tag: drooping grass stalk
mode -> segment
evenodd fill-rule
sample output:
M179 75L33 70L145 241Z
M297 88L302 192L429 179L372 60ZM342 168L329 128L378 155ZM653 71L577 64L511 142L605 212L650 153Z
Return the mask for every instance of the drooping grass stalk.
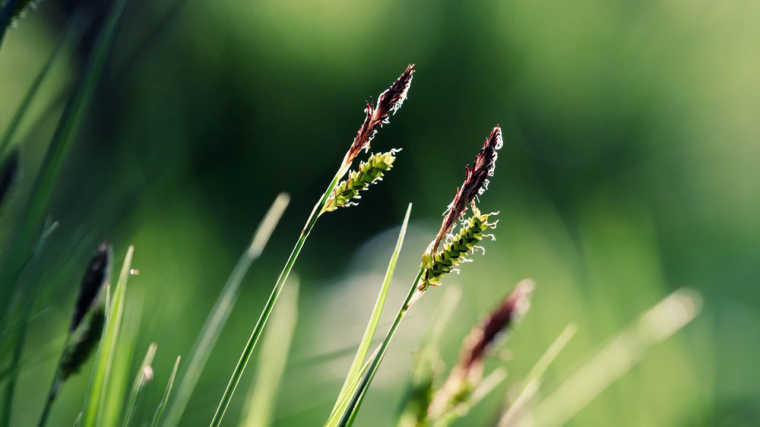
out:
M355 355L327 422L327 425L334 425L348 404L349 400L360 380L363 366L380 320L395 269L403 244L412 208L411 202L408 207L393 251L379 292L369 320Z
M140 393L146 384L152 379L153 375L152 363L158 346L154 343L151 343L141 364L135 377L125 408L125 414L122 422L123 427L128 427L136 409L137 403Z
M516 398L511 399L507 409L500 418L498 423L498 427L508 427L513 424L528 403L534 398L540 387L543 377L551 364L573 337L578 329L574 324L570 324L564 328L560 334L555 340L547 349L531 369L523 382L523 386Z
M282 192L277 197L260 223L255 232L250 244L241 256L229 276L197 339L184 375L178 385L177 392L167 414L165 425L172 426L178 425L219 335L227 320L238 297L240 285L253 262L260 256L264 249L289 202L289 196Z
M115 38L116 30L127 0L115 0L113 5L97 38L84 72L78 82L73 94L66 105L44 157L41 167L32 187L31 194L26 204L23 219L14 236L11 247L13 247L0 275L0 288L8 294L0 295L0 310L7 313L8 295L14 291L16 279L29 255L34 237L42 226L54 185L64 158L84 117L85 112L92 99L94 91ZM0 25L0 32L4 28Z
M153 418L151 423L151 427L158 427L163 411L167 404L172 392L173 386L177 373L181 359L181 355L178 355L173 366L172 370L165 389L161 399L157 407Z
M679 289L669 295L647 311L632 325L615 336L597 353L567 379L553 392L534 407L529 417L522 417L516 425L522 427L537 425L544 426L563 426L611 384L631 370L650 347L669 338L693 320L699 313L701 306L701 296L694 291L687 289Z
M240 425L244 427L265 427L270 425L281 380L287 364L290 346L294 334L298 316L298 301L299 285L296 277L293 277L289 286L283 293L280 309L273 314L271 327L263 338L261 353L259 357L255 382L250 389L245 411Z
M396 81L386 90L380 94L374 107L368 103L365 108L365 119L337 171L322 195L314 206L275 284L235 366L212 419L209 425L215 427L220 425L246 366L264 329L276 302L299 255L302 248L313 229L319 217L324 213L324 209L338 183L349 170L354 160L362 150L368 150L372 139L383 125L389 122L390 115L395 113L401 106L406 98L412 79L414 71L414 65L409 65Z
M95 366L95 372L89 395L83 423L84 427L93 427L100 424L103 414L103 409L105 405L105 396L108 389L111 370L115 355L119 338L124 310L127 286L135 247L130 246L126 253L118 280L110 298L110 303L108 309L105 332L101 341Z
M498 126L493 128L476 157L472 166L466 166L464 183L457 189L453 200L449 206L439 231L423 255L419 272L413 281L406 297L398 312L390 329L369 362L358 386L353 393L348 405L341 414L337 425L342 426L351 425L392 339L411 305L418 300L428 288L439 284L441 276L451 271L460 262L465 250L473 250L476 242L486 236L478 228L479 219L467 221L458 235L454 236L450 234L456 224L466 213L469 208L473 207L473 217L482 216L476 206L476 199L487 189L489 178L493 176L497 154L503 143L501 130ZM456 248L456 259L452 258L454 252L446 252ZM484 224L491 227L496 224L489 224L484 220ZM438 250L443 242L444 250ZM473 230L467 231L468 226Z

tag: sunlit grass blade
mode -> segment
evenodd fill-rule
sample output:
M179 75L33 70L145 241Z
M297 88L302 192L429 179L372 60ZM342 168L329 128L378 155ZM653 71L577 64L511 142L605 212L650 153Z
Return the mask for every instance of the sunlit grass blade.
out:
M572 324L564 328L560 334L539 359L530 371L523 383L523 386L516 398L512 399L507 409L500 418L498 425L500 427L507 427L513 424L517 419L528 403L534 398L540 387L544 375L551 364L573 337L577 330L576 325Z
M184 375L180 381L173 401L168 410L164 425L173 426L178 425L217 339L229 316L238 296L240 286L252 263L260 256L289 202L289 196L282 192L277 197L260 223L249 246L239 259L231 273L220 295L210 313L197 339Z
M124 422L121 424L125 427L129 426L137 405L138 398L143 388L152 378L153 374L151 366L157 350L157 346L155 343L151 343L141 364L135 377L125 408Z
M126 0L115 0L95 43L82 75L78 80L77 85L63 112L44 157L41 167L32 187L31 194L26 204L23 219L18 227L11 246L15 248L10 253L0 279L0 289L7 293L12 292L14 287L9 285L14 283L31 249L34 237L42 226L54 185L64 158L84 117L86 110L92 99L94 91L115 38L116 30L124 9ZM8 294L0 295L3 306L0 309L4 314L7 310Z
M412 207L411 202L407 208L403 222L380 289L369 320L346 377L328 419L327 425L335 425L346 406L360 379L363 366L380 320L395 269L404 241Z
M697 316L701 307L701 296L696 292L686 289L679 289L672 293L642 315L637 322L614 337L598 352L565 381L551 394L542 401L528 414L521 419L517 426L557 426L565 424L611 384L631 370L651 346L667 339L689 323Z
M151 427L156 427L158 426L163 412L167 404L171 394L181 359L181 356L178 355L176 359L174 364L164 392L155 412L151 425Z
M87 427L92 427L100 424L105 404L105 396L109 383L109 378L118 343L124 310L127 286L135 247L130 246L127 251L117 283L111 295L105 332L102 339L95 365L95 372L92 385L90 389L83 425Z
M290 345L294 334L298 316L298 301L299 285L297 279L293 277L288 287L284 290L279 308L273 315L270 328L264 336L258 362L256 379L250 390L242 423L240 425L246 427L264 427L270 425L281 380L287 364Z

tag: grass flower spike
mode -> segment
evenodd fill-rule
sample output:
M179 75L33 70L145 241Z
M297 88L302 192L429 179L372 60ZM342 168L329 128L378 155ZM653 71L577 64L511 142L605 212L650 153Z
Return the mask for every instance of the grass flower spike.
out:
M395 150L385 153L372 155L367 161L360 164L358 171L352 172L346 180L339 184L349 170L355 159L362 150L368 151L371 141L381 127L389 122L389 117L400 109L408 93L414 72L415 66L411 63L390 87L380 94L374 107L370 103L365 106L365 118L335 174L320 198L315 204L284 266L246 343L220 400L209 426L215 427L220 425L248 362L272 312L273 308L306 241L322 213L335 210L340 207L349 205L359 196L359 192L367 189L369 185L378 180L393 166Z
M483 381L482 373L485 356L496 340L498 336L515 324L518 319L527 311L530 305L530 297L535 286L531 280L527 279L520 282L515 288L483 321L470 332L463 342L459 362L452 369L445 383L435 394L427 412L428 421L435 425L440 425L440 420L446 420L450 417L449 413L456 412L456 407L463 402L467 402Z
M438 286L442 277L451 272L457 270L457 266L463 263L472 261L466 256L477 248L484 249L476 245L485 237L490 235L485 232L495 227L497 221L489 222L490 217L497 214L494 212L485 214L481 213L477 207L473 207L473 214L461 224L459 231L445 242L442 250L434 254L426 253L423 257L423 264L425 270L417 290L422 292L431 286Z
M453 200L447 210L440 229L428 252L433 254L437 251L440 244L453 228L457 220L465 215L468 206L474 205L476 197L483 194L487 188L489 183L488 178L493 176L497 157L497 152L503 145L501 128L497 126L493 128L489 136L485 141L472 166L465 166L465 179L461 187L457 189Z
M79 291L64 347L48 396L39 424L41 427L45 424L51 408L60 388L67 379L78 371L97 347L102 335L106 321L105 295L102 291L109 279L112 261L112 248L104 241L98 248L88 264L85 274L81 282Z
M400 149L394 149L385 153L374 153L367 160L360 163L358 170L351 170L348 175L348 178L341 182L334 190L324 207L322 212L332 212L339 208L358 204L355 200L361 199L360 192L368 189L370 185L382 180L384 174L392 168L396 158L395 155Z
M345 156L342 164L342 168L348 168L359 153L363 150L368 151L371 141L382 126L389 123L389 118L391 114L395 114L401 107L407 96L412 80L415 69L415 64L410 64L391 86L379 95L375 108L368 102L364 108L365 118L353 141L351 146Z

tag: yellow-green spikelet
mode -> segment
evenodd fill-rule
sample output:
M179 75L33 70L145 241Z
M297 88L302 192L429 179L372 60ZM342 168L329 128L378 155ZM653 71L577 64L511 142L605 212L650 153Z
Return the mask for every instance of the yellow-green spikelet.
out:
M351 170L348 175L348 178L340 183L335 189L323 208L322 212L330 212L342 207L351 206L353 200L361 198L360 192L368 189L370 185L382 179L385 173L391 169L396 158L395 155L399 150L394 150L384 153L373 153L367 160L360 163L358 170Z
M423 291L430 286L438 286L442 277L452 271L467 258L466 257L483 238L487 230L494 227L496 223L488 223L489 217L497 213L482 214L477 208L473 208L473 214L462 223L458 232L446 242L441 250L434 254L425 253L422 263L425 268L418 290Z

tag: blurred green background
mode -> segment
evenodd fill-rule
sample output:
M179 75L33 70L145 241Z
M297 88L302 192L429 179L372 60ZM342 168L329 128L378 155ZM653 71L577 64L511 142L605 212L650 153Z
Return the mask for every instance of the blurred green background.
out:
M686 284L704 294L704 310L695 322L665 344L655 347L631 372L576 416L572 426L751 426L760 421L760 293L757 288L760 232L760 121L760 60L758 54L760 3L691 1L413 1L188 1L173 12L174 1L130 2L107 71L57 184L49 216L61 222L40 260L42 291L36 302L14 408L14 425L30 425L37 419L84 267L100 240L113 241L117 261L133 243L140 275L131 280L127 311L137 333L133 361L136 367L150 342L158 343L155 380L145 389L135 420L149 421L177 354L187 354L226 277L276 193L289 192L293 200L263 257L255 264L183 419L184 426L207 425L250 329L314 201L329 180L363 119L362 108L412 62L418 71L404 107L372 142L375 149L403 148L392 172L361 199L361 205L322 217L295 269L301 280L300 318L276 410L276 425L316 425L325 420L351 360L349 354L319 358L358 343L408 202L414 202L412 220L381 330L385 329L418 265L419 256L438 228L441 214L492 125L501 124L505 141L490 188L480 201L482 209L501 211L496 241L485 243L487 252L443 284L462 287L464 297L444 338L445 360L452 364L465 333L521 278L532 277L537 282L532 308L505 344L510 360L494 357L488 366L507 366L509 380L457 425L486 425L494 420L508 389L517 384L564 326L575 321L580 331L548 373L545 391L550 391L612 335L669 292ZM0 127L4 126L62 33L73 3L47 0L10 31L0 53ZM22 129L22 173L12 196L0 212L1 237L8 235L63 105L57 100L79 74L87 51L88 38L79 46L67 46ZM430 327L443 290L434 289L414 308L392 346L358 418L358 425L386 426L393 420L421 338ZM80 410L89 381L89 365L66 385L52 412L55 425L69 425ZM246 389L256 374L251 365L226 419L231 426L240 416Z

